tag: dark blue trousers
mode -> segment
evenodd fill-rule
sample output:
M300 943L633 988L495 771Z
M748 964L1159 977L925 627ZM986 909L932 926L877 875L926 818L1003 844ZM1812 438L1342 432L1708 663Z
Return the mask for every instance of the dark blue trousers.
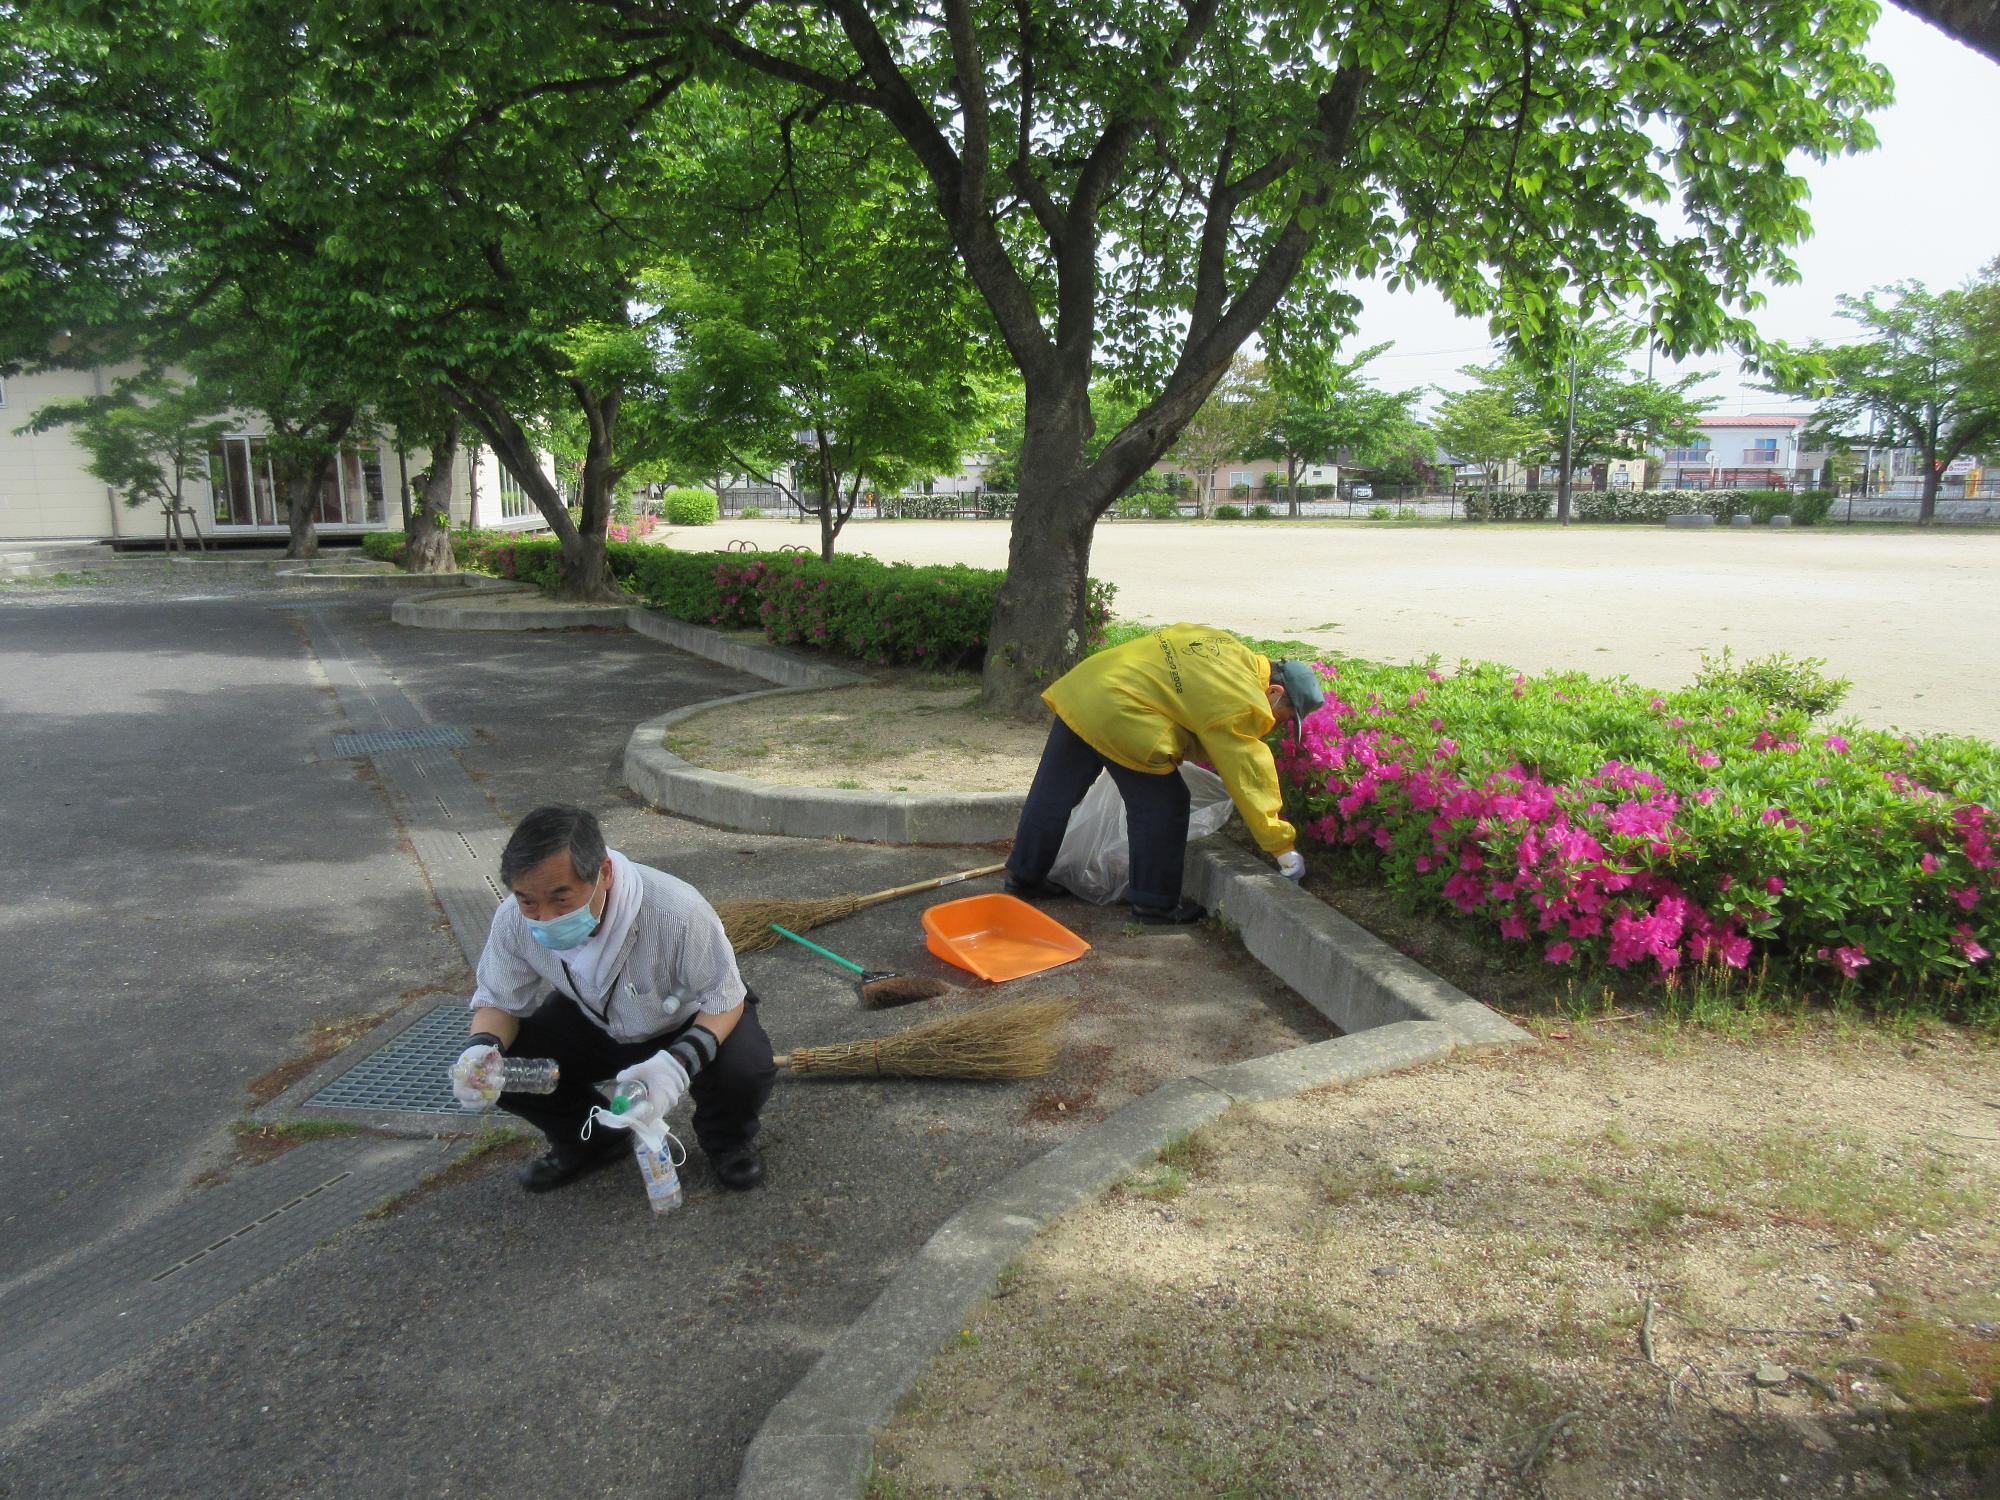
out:
M1058 718L1053 725L1021 815L1007 869L1012 879L1029 885L1046 878L1056 859L1070 815L1101 772L1108 770L1121 795L1127 816L1130 862L1129 903L1140 908L1172 909L1180 902L1191 797L1178 770L1162 774L1138 772L1107 760Z

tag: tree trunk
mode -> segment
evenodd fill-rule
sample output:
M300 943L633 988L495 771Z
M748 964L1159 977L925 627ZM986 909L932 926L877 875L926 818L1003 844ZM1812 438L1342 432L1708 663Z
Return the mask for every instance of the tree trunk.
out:
M1090 549L1096 520L1121 486L1108 487L1086 475L1083 454L1091 428L1086 379L1029 386L1017 505L1011 528L1007 574L994 606L982 678L983 698L988 707L1034 722L1046 716L1040 693L1081 659L1088 644L1087 590Z
M586 417L589 435L579 486L581 525L573 521L556 486L541 469L532 439L496 392L479 381L457 375L450 386L460 409L493 448L496 456L538 508L561 544L562 562L557 597L577 602L625 602L627 598L612 579L605 547L605 531L620 470L611 461L621 394L593 391L574 379L568 383Z
M289 462L280 466L285 480L289 539L286 555L287 559L312 560L318 557L319 551L313 512L331 466L331 459L322 459L307 470Z
M457 570L449 533L449 502L458 449L457 424L452 425L432 452L428 469L418 477L418 495L411 511L402 565L410 573L449 573Z
M1939 467L1928 454L1925 463L1919 513L1917 525L1928 526L1934 523L1937 497L1941 486L1941 473Z
M1299 471L1299 463L1296 455L1289 453L1286 455L1287 471L1288 514L1292 517L1299 516L1299 504L1297 476Z

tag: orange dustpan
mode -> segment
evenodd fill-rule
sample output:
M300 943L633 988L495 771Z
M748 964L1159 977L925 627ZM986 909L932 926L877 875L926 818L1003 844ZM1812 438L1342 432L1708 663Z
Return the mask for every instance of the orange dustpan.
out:
M995 983L1023 977L1069 962L1090 950L1090 944L1031 905L1012 896L994 893L959 899L931 907L922 914L929 951L945 961Z

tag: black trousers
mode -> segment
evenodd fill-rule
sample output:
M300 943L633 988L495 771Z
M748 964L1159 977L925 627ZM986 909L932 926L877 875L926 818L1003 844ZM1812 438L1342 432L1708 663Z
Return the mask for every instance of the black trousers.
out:
M552 1058L560 1064L558 1089L547 1095L502 1093L497 1106L538 1127L556 1144L577 1142L592 1107L606 1102L593 1085L659 1052L686 1031L685 1025L640 1042L620 1042L612 1038L570 998L553 992L537 1010L522 1019L518 1036L506 1050L510 1056ZM778 1074L771 1044L758 1018L756 996L748 993L743 1013L714 1060L692 1078L689 1093L694 1103L693 1126L697 1141L711 1158L748 1146L759 1130L759 1115ZM624 1132L594 1129L591 1142L608 1141L607 1149L630 1149Z
M1187 786L1177 770L1162 774L1138 772L1107 760L1058 718L1054 723L1023 807L1007 869L1012 878L1030 884L1047 877L1056 860L1070 817L1101 771L1108 771L1120 793L1127 816L1130 873L1127 900L1135 907L1170 910L1180 902L1191 799Z

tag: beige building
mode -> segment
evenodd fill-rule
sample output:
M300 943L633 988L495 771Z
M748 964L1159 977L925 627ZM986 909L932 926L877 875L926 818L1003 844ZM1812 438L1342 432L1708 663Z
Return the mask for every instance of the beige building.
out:
M124 370L55 370L0 380L0 541L108 541L147 545L165 537L167 518L155 504L131 507L87 470L87 456L67 427L34 434L19 431L42 406L103 394ZM265 429L258 421L230 425L210 456L208 477L191 482L186 498L202 536L220 541L280 541L288 534L283 500L265 450ZM400 454L392 435L355 440L346 446L319 500L315 523L322 540L358 537L368 531L403 528L402 489L407 475L421 472L429 458L422 448ZM534 505L483 446L475 463L457 465L451 505L452 522L499 529L538 529L545 523Z

